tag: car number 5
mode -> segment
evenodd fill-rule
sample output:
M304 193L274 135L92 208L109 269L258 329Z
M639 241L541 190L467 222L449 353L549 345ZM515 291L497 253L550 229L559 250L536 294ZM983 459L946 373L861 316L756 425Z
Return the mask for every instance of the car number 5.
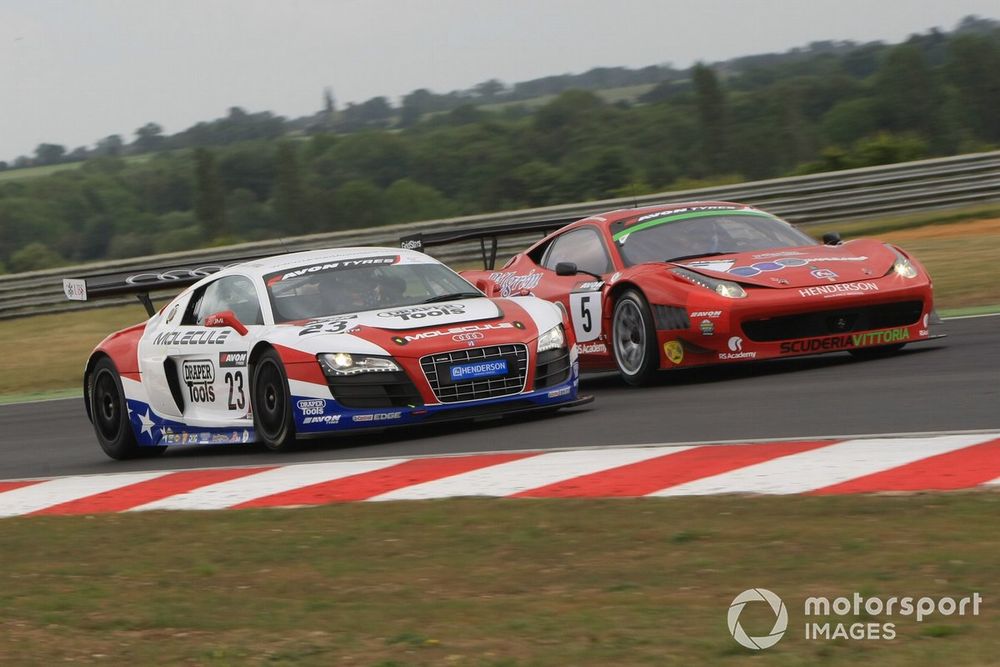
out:
M578 342L588 342L596 339L601 335L602 306L601 291L589 291L587 292L574 292L569 294L571 315L575 334Z

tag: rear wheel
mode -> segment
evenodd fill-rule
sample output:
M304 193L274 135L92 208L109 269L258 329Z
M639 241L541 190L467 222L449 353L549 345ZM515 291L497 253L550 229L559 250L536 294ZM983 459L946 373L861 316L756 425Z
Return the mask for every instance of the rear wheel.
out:
M612 321L612 343L614 358L620 374L627 383L638 386L650 383L659 369L659 359L656 334L648 304L642 294L635 290L627 290L615 303Z
M271 451L288 451L295 447L295 432L286 372L279 356L274 350L266 350L254 364L252 395L252 405L255 429L261 441Z
M864 360L875 359L890 356L896 353L904 347L905 343L896 344L873 347L850 349L849 353L856 358Z
M105 357L98 361L88 379L88 397L91 417L99 444L106 455L113 459L120 460L158 454L164 451L167 447L159 446L140 446L137 441L128 416L128 412L120 377L112 361Z

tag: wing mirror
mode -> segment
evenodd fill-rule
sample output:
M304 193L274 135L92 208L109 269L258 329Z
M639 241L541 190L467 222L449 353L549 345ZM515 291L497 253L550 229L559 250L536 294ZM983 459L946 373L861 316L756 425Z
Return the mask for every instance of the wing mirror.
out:
M228 327L234 329L239 335L244 336L249 332L246 326L242 324L233 311L223 311L210 315L205 319L204 326L210 328L221 328Z
M839 233L840 232L830 232L823 234L822 239L823 244L832 246L839 245L843 242Z
M560 262L556 264L555 271L558 276L573 276L578 274L579 272L577 265L572 262Z
M475 281L475 287L489 297L498 296L500 291L498 286L494 281L484 278L480 278Z

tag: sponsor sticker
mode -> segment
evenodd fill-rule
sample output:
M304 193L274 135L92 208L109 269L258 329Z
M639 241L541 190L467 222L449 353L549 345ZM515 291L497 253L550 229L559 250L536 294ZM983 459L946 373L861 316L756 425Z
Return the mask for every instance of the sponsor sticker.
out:
M269 286L282 281L315 273L351 269L364 266L374 266L391 265L397 263L400 259L398 255L386 256L352 259L338 260L304 267L289 271L272 274L265 277L265 283Z
M756 358L756 351L743 351L743 339L738 336L733 336L728 340L727 345L730 352L723 352L718 354L719 360L729 360L752 359Z
M352 421L359 423L380 421L384 421L400 419L402 412L396 412L378 413L358 415L352 416Z
M827 297L853 293L862 293L872 291L879 291L879 286L873 282L855 282L816 286L799 289L800 296L804 297L821 296Z
M210 360L190 360L182 362L182 377L189 391L189 400L194 403L214 402L215 398L214 388L215 376L214 367Z
M577 352L581 354L603 354L607 353L607 346L603 343L577 343Z
M297 407L303 415L321 415L325 412L326 404L326 399L301 399L297 401Z
M713 319L721 317L722 311L696 311L691 313L690 317L692 318L705 317Z
M499 376L508 374L508 362L505 358L487 361L475 362L453 365L449 368L449 373L452 381L457 382L474 379Z
M566 395L570 393L571 389L570 387L565 387L548 392L547 397L550 398L554 398Z
M905 341L910 339L910 331L905 328L896 328L886 330L803 340L789 341L782 342L779 347L781 354L794 354L840 350L877 345L892 344Z
M526 274L519 274L513 271L507 272L495 272L490 274L489 279L497 285L500 291L501 297L507 297L522 290L531 290L536 288L539 284L544 274L532 271Z
M669 361L676 365L683 363L684 353L682 344L676 340L672 340L664 343L663 349L665 354Z
M393 336L392 341L400 345L404 345L410 342L429 339L451 335L454 341L480 340L486 336L483 332L515 328L521 329L524 325L518 326L520 322L501 322L489 324L476 324L452 327L445 329L431 330L404 336Z
M341 415L337 414L335 415L324 415L304 417L303 421L304 425L314 424L335 425L340 423Z
M231 329L212 329L210 330L174 330L157 334L153 341L155 345L224 345L231 333Z
M222 368L228 368L243 367L247 365L248 353L249 352L238 351L234 352L219 352L219 366Z
M449 304L447 305L438 305L416 306L405 308L401 308L388 311L379 312L377 317L386 318L397 318L407 321L414 319L430 318L465 314L465 304Z
M699 328L703 336L710 336L714 335L714 325L709 319L705 319L700 322Z
M74 300L87 301L87 296L86 281L82 279L63 279L64 293L67 299Z

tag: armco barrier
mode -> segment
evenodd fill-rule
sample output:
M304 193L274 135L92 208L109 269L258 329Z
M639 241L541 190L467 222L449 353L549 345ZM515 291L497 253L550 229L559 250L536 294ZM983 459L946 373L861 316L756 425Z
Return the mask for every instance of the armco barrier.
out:
M490 223L558 217L584 217L601 211L673 201L708 199L736 201L756 205L801 225L1000 202L1000 150L945 158L729 185L659 193L651 195L379 227L371 230L348 230L146 257L0 276L0 319L136 302L126 297L98 302L70 302L63 297L62 277L81 277L133 268L222 259L335 246L396 246L401 235L422 231L436 231ZM479 258L479 243L461 243L432 249L431 254L457 267L472 266ZM500 244L500 259L538 236L505 238Z

